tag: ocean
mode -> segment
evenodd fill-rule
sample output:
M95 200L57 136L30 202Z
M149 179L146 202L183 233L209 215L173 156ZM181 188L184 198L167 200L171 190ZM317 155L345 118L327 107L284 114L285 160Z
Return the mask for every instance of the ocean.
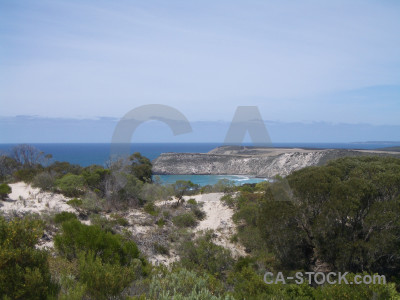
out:
M107 143L72 143L64 144L54 143L38 144L30 144L47 154L53 154L53 161L66 161L72 164L77 164L84 167L95 164L104 166L110 155L110 150L111 144ZM207 152L221 145L216 143L133 143L131 146L131 152L138 152L152 160L158 157L161 153L170 152L195 153L202 153ZM247 177L249 176L221 175L161 175L160 179L162 183L172 183L178 180L190 180L195 183L203 186L207 184L213 184L223 178L231 180L236 184L251 183L256 183L267 179ZM328 148L341 149L374 149L392 146L399 146L400 143L380 142L370 142L366 143L274 143L273 147L295 147L324 149ZM8 153L17 144L0 144L0 152Z

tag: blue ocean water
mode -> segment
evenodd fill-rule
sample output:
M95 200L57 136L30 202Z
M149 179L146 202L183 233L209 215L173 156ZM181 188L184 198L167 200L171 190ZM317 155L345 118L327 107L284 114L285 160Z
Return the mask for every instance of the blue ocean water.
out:
M93 164L104 165L109 158L110 154L111 144L107 143L57 143L37 144L33 143L32 145L47 154L53 154L53 161L65 161L83 166L88 166ZM131 153L138 152L152 160L159 156L161 153L170 152L193 153L205 153L221 145L216 143L133 143L131 146ZM265 180L263 179L244 176L220 175L163 175L159 177L163 183L172 183L178 180L190 180L197 184L203 185L216 183L220 179L226 178L233 181L238 184L247 183L255 183ZM341 149L374 149L392 146L399 146L400 143L376 142L369 142L367 143L274 143L273 147L288 147L317 148L322 149L326 148ZM8 153L17 144L0 144L0 152L4 152Z

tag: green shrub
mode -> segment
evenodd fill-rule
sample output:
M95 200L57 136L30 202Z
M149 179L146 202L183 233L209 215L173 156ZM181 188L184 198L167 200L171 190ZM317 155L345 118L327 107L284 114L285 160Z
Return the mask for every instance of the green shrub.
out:
M197 225L196 217L195 216L192 212L187 212L189 213L184 213L180 215L173 217L172 221L175 226L180 227L193 227Z
M209 231L194 240L189 240L183 241L178 250L182 266L191 270L197 270L201 272L205 271L216 276L220 277L224 276L226 272L232 268L234 262L231 256L230 251L221 246L217 245L212 242L212 232Z
M5 200L8 196L8 194L12 193L12 191L11 187L7 184L3 183L4 184L0 184L0 199Z
M60 191L65 195L69 197L76 197L82 195L85 181L82 175L67 174L60 179L56 180L56 184Z
M19 219L14 219L8 222L4 218L0 217L0 295L5 299L46 299L48 295L55 293L55 285L52 283L47 260L48 256L47 252L35 248L35 245L43 233L43 225L41 221L29 218Z
M97 213L101 211L105 208L105 200L98 197L96 193L88 191L85 194L82 198L82 204L81 208L86 210L90 212Z
M32 182L33 178L42 170L38 168L25 168L23 169L17 170L13 175L14 177L17 181Z
M220 200L226 205L231 208L234 208L235 206L236 201L235 200L233 196L234 195L229 194L225 194L227 195L222 196Z
M155 204L153 203L155 202L149 202L145 204L143 208L145 212L151 215L156 216L159 214L159 210Z
M75 208L80 207L84 204L83 203L82 200L77 198L74 198L72 199L68 201L67 200L67 204Z
M193 205L197 205L197 201L193 198L191 198L187 200L187 203Z
M207 274L197 274L196 272L183 269L174 270L165 274L162 276L156 275L152 277L149 289L149 295L150 299L159 299L164 300L175 299L184 300L182 299L202 300L200 299L215 300L221 299L230 300L235 300L230 296L223 297L222 285Z
M156 223L159 227L161 227L165 225L166 223L165 219L163 218L161 218L157 220Z
M38 174L33 178L32 182L32 186L39 188L45 191L51 191L54 189L55 185L55 177L51 174L47 172L43 172Z
M169 255L169 249L165 246L159 243L154 243L153 246L155 252L159 254L165 255Z
M127 241L123 240L122 236L106 232L97 226L90 226L82 224L77 220L72 220L62 223L62 229L61 233L55 236L54 241L55 247L61 254L69 259L77 258L79 252L87 253L91 250L97 256L99 256L104 263L118 263L122 265L129 265L132 260L139 257L139 252L136 244L132 241Z
M113 220L112 222L115 224L122 226L127 226L129 225L129 221L120 215L115 213L111 214L110 216Z
M62 223L66 221L73 220L77 220L77 216L74 213L70 212L62 211L64 212L59 213L54 216L54 220L56 224Z
M79 282L72 276L68 274L69 275L65 275L61 276L59 283L60 287L60 291L58 295L58 300L78 300L85 299L85 297L87 293L87 289L86 284Z
M163 216L165 219L169 219L171 215L170 211L166 210L163 211Z
M82 254L79 259L79 268L80 280L86 287L87 292L95 299L108 299L113 296L117 296L135 279L136 271L134 266L126 266L115 263L111 263L103 262L100 257L95 255L91 251L85 255ZM141 268L141 260L133 260L134 264L136 264L136 270Z
M197 220L202 220L206 217L206 213L200 208L196 206L195 206L191 208L191 210L195 216Z
M92 225L100 227L103 230L107 232L115 233L114 227L115 223L114 224L113 220L107 218L99 214L91 214L89 217L90 221Z

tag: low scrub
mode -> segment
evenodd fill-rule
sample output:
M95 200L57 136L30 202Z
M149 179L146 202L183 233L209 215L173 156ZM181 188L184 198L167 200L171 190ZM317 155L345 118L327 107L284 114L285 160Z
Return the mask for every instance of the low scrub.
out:
M89 226L82 224L77 220L72 220L62 223L62 232L55 237L54 241L56 248L60 254L70 259L77 258L79 253L82 252L87 253L91 251L101 258L104 263L118 263L122 265L129 265L132 260L139 257L139 252L136 244L132 241L127 241L122 238L122 236L106 232L97 226Z
M77 216L74 213L70 212L64 212L66 211L59 213L54 216L54 219L55 223L59 224L64 222L66 221L73 220L77 220Z
M183 228L184 227L194 227L197 225L197 221L195 215L191 212L187 212L189 213L184 213L180 215L173 217L172 221L175 226Z

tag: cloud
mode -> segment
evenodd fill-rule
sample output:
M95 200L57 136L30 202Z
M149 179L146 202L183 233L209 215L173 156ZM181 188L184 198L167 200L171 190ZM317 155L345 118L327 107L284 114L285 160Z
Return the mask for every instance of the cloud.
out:
M1 38L0 98L3 102L1 115L12 116L21 114L54 117L86 118L101 115L119 117L131 109L144 104L165 104L178 108L192 120L230 120L236 105L257 105L266 113L271 113L266 118L292 122L297 121L362 122L380 124L387 119L394 124L393 110L398 112L398 107L390 102L380 101L388 104L388 109L378 108L379 113L390 117L377 117L375 104L363 103L360 115L355 105L349 104L348 108L341 103L340 93L376 86L400 86L400 36L397 31L400 26L399 6L396 2L350 1L321 2L317 1L287 2L233 1L171 1L165 2L131 1L108 2L104 1L45 1L20 4L13 1L4 1L0 4Z

